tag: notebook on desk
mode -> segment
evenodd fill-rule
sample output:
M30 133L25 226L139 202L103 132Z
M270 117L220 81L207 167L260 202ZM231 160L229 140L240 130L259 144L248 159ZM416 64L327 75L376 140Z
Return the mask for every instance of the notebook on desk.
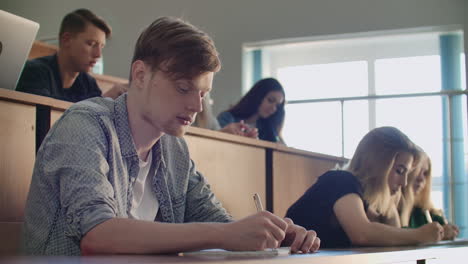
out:
M0 10L0 84L0 88L4 88L14 90L33 43L39 28L39 24L19 16Z

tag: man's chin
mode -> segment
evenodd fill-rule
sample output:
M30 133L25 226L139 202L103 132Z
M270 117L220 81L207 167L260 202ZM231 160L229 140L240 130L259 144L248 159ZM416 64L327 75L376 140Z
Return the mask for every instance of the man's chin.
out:
M177 137L182 138L185 134L186 132L186 128L182 127L178 129L169 129L163 132L166 134Z

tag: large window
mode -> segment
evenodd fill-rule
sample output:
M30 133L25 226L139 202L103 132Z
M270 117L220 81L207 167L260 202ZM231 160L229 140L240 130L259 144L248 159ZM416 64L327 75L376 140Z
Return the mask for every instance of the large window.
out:
M467 175L468 145L466 138L467 108L465 95L447 96L447 90L465 91L464 56L460 50L458 67L451 69L460 73L445 78L460 77L459 86L453 87L457 82L450 82L450 87L444 86L442 63L446 58L441 52L441 36L452 35L461 40L461 32L425 32L415 33L413 29L411 33L389 34L341 39L315 40L308 42L277 44L252 47L261 53L262 77L272 76L278 79L285 88L287 102L285 124L283 130L284 139L289 146L315 152L351 158L359 141L370 129L381 126L394 126L400 129L427 152L433 163L433 188L432 197L436 207L451 211L453 216L452 200L450 192L454 189L452 174L457 174L466 180ZM460 150L456 156L461 156L463 165L453 169L453 148ZM461 131L461 138L453 138L453 130ZM466 206L466 199L462 203Z

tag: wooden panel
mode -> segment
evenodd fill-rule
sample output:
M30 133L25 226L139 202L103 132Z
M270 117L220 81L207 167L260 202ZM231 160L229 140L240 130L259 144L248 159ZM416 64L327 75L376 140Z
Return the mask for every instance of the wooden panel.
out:
M59 119L64 112L64 111L55 110L51 110L50 126L52 127L55 122Z
M18 104L13 102L0 101L0 123L2 127L0 131L0 220L5 222L22 221L24 214L24 207L31 179L35 155L35 110L34 106Z
M54 45L49 44L39 41L35 41L33 44L29 54L28 59L32 59L40 57L52 55L56 53L58 49L58 47Z
M128 80L126 79L121 78L107 75L93 74L92 72L91 75L95 78L97 82L99 87L103 93L107 92L110 89L116 84L128 84Z
M274 213L280 216L285 216L287 209L316 181L319 176L328 170L335 167L337 163L341 161L340 159L322 159L282 152L274 151L273 154L273 207Z
M264 204L265 202L265 149L228 142L187 135L185 137L189 146L191 156L194 161L198 171L202 173L207 179L210 184L212 189L216 196L233 217L237 219L250 215L256 212L255 205L252 198L255 191L259 194Z
M20 241L20 237L22 222L0 222L0 256L5 255L17 255L19 250Z

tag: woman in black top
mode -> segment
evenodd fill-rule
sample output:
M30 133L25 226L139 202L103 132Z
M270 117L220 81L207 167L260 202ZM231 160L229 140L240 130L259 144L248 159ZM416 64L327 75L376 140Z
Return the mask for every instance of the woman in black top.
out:
M443 228L435 222L416 229L404 229L376 222L370 221L368 215L390 215L390 211L394 206L393 196L400 192L400 188L406 185L407 174L412 168L413 161L417 160L419 153L414 145L407 136L394 127L381 127L368 132L360 142L350 162L345 169L328 171L318 178L317 182L306 191L304 195L289 208L286 216L290 218L297 224L309 229L314 229L321 238L321 248L359 246L379 246L408 245L440 241L443 235Z

